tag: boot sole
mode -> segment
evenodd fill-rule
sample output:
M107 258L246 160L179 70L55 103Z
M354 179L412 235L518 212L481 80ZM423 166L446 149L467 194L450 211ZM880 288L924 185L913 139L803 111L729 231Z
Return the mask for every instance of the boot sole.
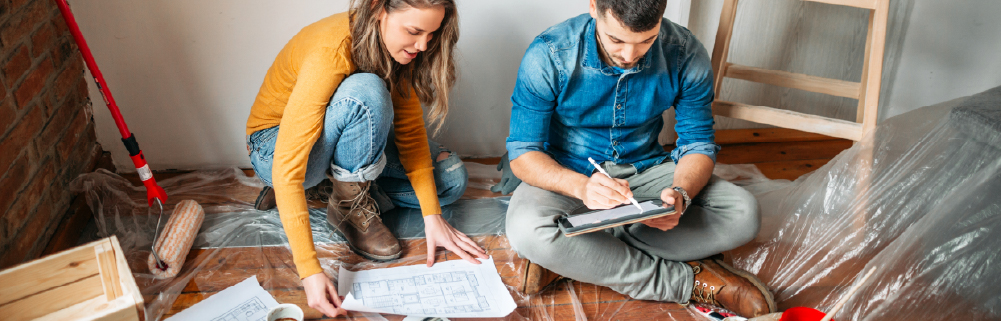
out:
M401 247L401 251L395 254L387 256L382 256L368 253L359 249L352 244L345 237L345 241L348 245L351 250L357 254L367 259L374 261L380 262L384 262L394 260L398 258L402 255L402 245ZM345 234L336 226L332 224L328 221L335 230L343 235Z
M357 254L367 259L374 261L380 262L384 262L394 260L400 257L402 253L402 250L394 255L386 256L375 255L370 253L365 252L359 249L354 246L349 242L347 242L350 249Z
M719 259L714 259L712 260L728 271L744 278L749 281L764 295L769 308L769 313L773 313L777 310L773 295L757 277L749 273L732 267Z

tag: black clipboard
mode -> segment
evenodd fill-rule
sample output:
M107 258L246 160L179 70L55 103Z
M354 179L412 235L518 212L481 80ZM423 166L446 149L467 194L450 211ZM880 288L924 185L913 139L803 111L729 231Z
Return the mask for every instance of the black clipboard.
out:
M646 208L653 206L657 208L647 210L641 213L634 213L640 211L633 204L626 204L607 210L598 210L577 214L564 213L558 220L558 224L561 231L568 237L574 236L632 223L636 223L644 220L676 214L674 206L662 207L662 201L658 199L640 202L640 205ZM571 222L586 218L580 215L605 216L611 216L607 218L601 220L575 225ZM621 214L609 211L626 212ZM631 207L632 211L627 210Z

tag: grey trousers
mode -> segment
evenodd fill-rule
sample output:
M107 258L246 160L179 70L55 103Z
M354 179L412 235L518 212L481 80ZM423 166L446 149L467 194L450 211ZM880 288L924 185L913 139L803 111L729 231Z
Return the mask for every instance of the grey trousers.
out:
M760 227L760 213L757 201L748 191L714 175L681 217L678 225L671 230L663 231L638 223L571 237L564 236L555 223L561 214L588 211L580 200L522 183L513 193L506 218L506 234L513 249L521 256L560 275L579 281L605 286L636 299L684 303L689 301L694 283L693 270L684 262L705 258L740 246L754 239ZM633 165L602 165L612 177L627 179L637 201L659 199L661 191L672 186L675 164L669 161L637 174Z

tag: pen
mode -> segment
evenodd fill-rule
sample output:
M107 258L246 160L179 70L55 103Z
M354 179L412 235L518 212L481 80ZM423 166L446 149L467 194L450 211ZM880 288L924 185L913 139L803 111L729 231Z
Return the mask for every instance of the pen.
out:
M603 174L607 177L611 178L611 176L590 157L588 157L589 162L602 174ZM630 197L629 196L629 201L635 206L643 213L644 211L643 209L634 198Z

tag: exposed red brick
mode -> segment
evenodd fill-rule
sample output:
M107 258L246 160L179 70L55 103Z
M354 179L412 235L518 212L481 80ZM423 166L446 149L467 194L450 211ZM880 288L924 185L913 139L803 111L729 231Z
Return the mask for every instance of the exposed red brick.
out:
M22 45L15 50L13 55L9 57L3 67L3 71L5 83L13 86L30 68L32 64L27 47Z
M0 269L6 268L23 262L29 258L29 255L40 242L50 227L58 224L58 221L52 219L56 210L51 202L43 202L35 208L25 208L23 211L31 212L32 218L28 220L26 225L19 230L17 235L12 238L10 245L0 258ZM43 243L47 243L47 239Z
M16 10L18 8L31 1L32 0L11 0L11 8L12 10Z
M7 136L0 140L0 168L0 172L7 170L20 154L40 131L44 120L40 108L32 108L21 120ZM4 194L0 193L0 197L13 194Z
M80 108L77 106L70 106L64 103L64 105L56 109L53 116L50 118L49 123L45 126L40 135L36 138L35 143L41 155L42 154L46 154L42 151L48 151L59 141L69 124L74 118L76 112L78 112Z
M68 160L71 153L81 135L88 125L89 120L86 117L85 113L77 112L70 123L68 124L69 128L67 128L61 139L57 143L55 149L58 156L62 163L64 163Z
M62 37L58 44L51 49L52 50L51 54L56 66L61 68L65 63L67 61L71 59L80 59L82 62L82 57L79 53L76 46L71 37L67 36L66 37Z
M0 21L4 21L7 16L7 15L11 10L10 4L6 1L2 0L0 0Z
M29 211L18 210L22 207L29 209L40 203L50 203L50 199L44 192L50 192L48 187L52 186L56 175L55 165L50 161L46 161L41 165L37 174L29 180L27 186L19 194L12 209L2 217L0 228L4 229L7 235L15 235L29 217Z
M8 129L13 126L17 118L17 113L13 106L12 100L0 100L0 138L6 133Z
M58 13L53 15L51 19L53 25L58 35L70 35L69 29L61 13ZM58 11L58 7L56 7L56 11Z
M0 102L4 101L4 100L7 96L8 90L9 88L7 87L2 79L0 79Z
M22 156L12 165L10 169L0 180L0 207L0 211L6 211L14 201L17 194L26 184L27 180L31 173L31 165L28 161L26 156Z
M53 68L51 59L44 59L36 68L29 73L16 90L14 94L18 108L22 108L31 100L41 92L49 78L54 77Z
M52 86L53 92L53 102L59 102L71 91L77 87L76 84L79 80L83 78L83 64L81 60L72 60L68 66L57 76L56 80Z
M31 39L32 47L31 51L32 57L37 57L46 52L52 47L56 39L55 31L50 24L46 23L35 32Z
M49 7L51 1L43 0L35 0L22 9L16 9L20 6L16 4L19 0L13 0L13 14L0 29L0 45L6 48L10 48L24 39L27 39L29 34L42 22L48 18L51 11Z

